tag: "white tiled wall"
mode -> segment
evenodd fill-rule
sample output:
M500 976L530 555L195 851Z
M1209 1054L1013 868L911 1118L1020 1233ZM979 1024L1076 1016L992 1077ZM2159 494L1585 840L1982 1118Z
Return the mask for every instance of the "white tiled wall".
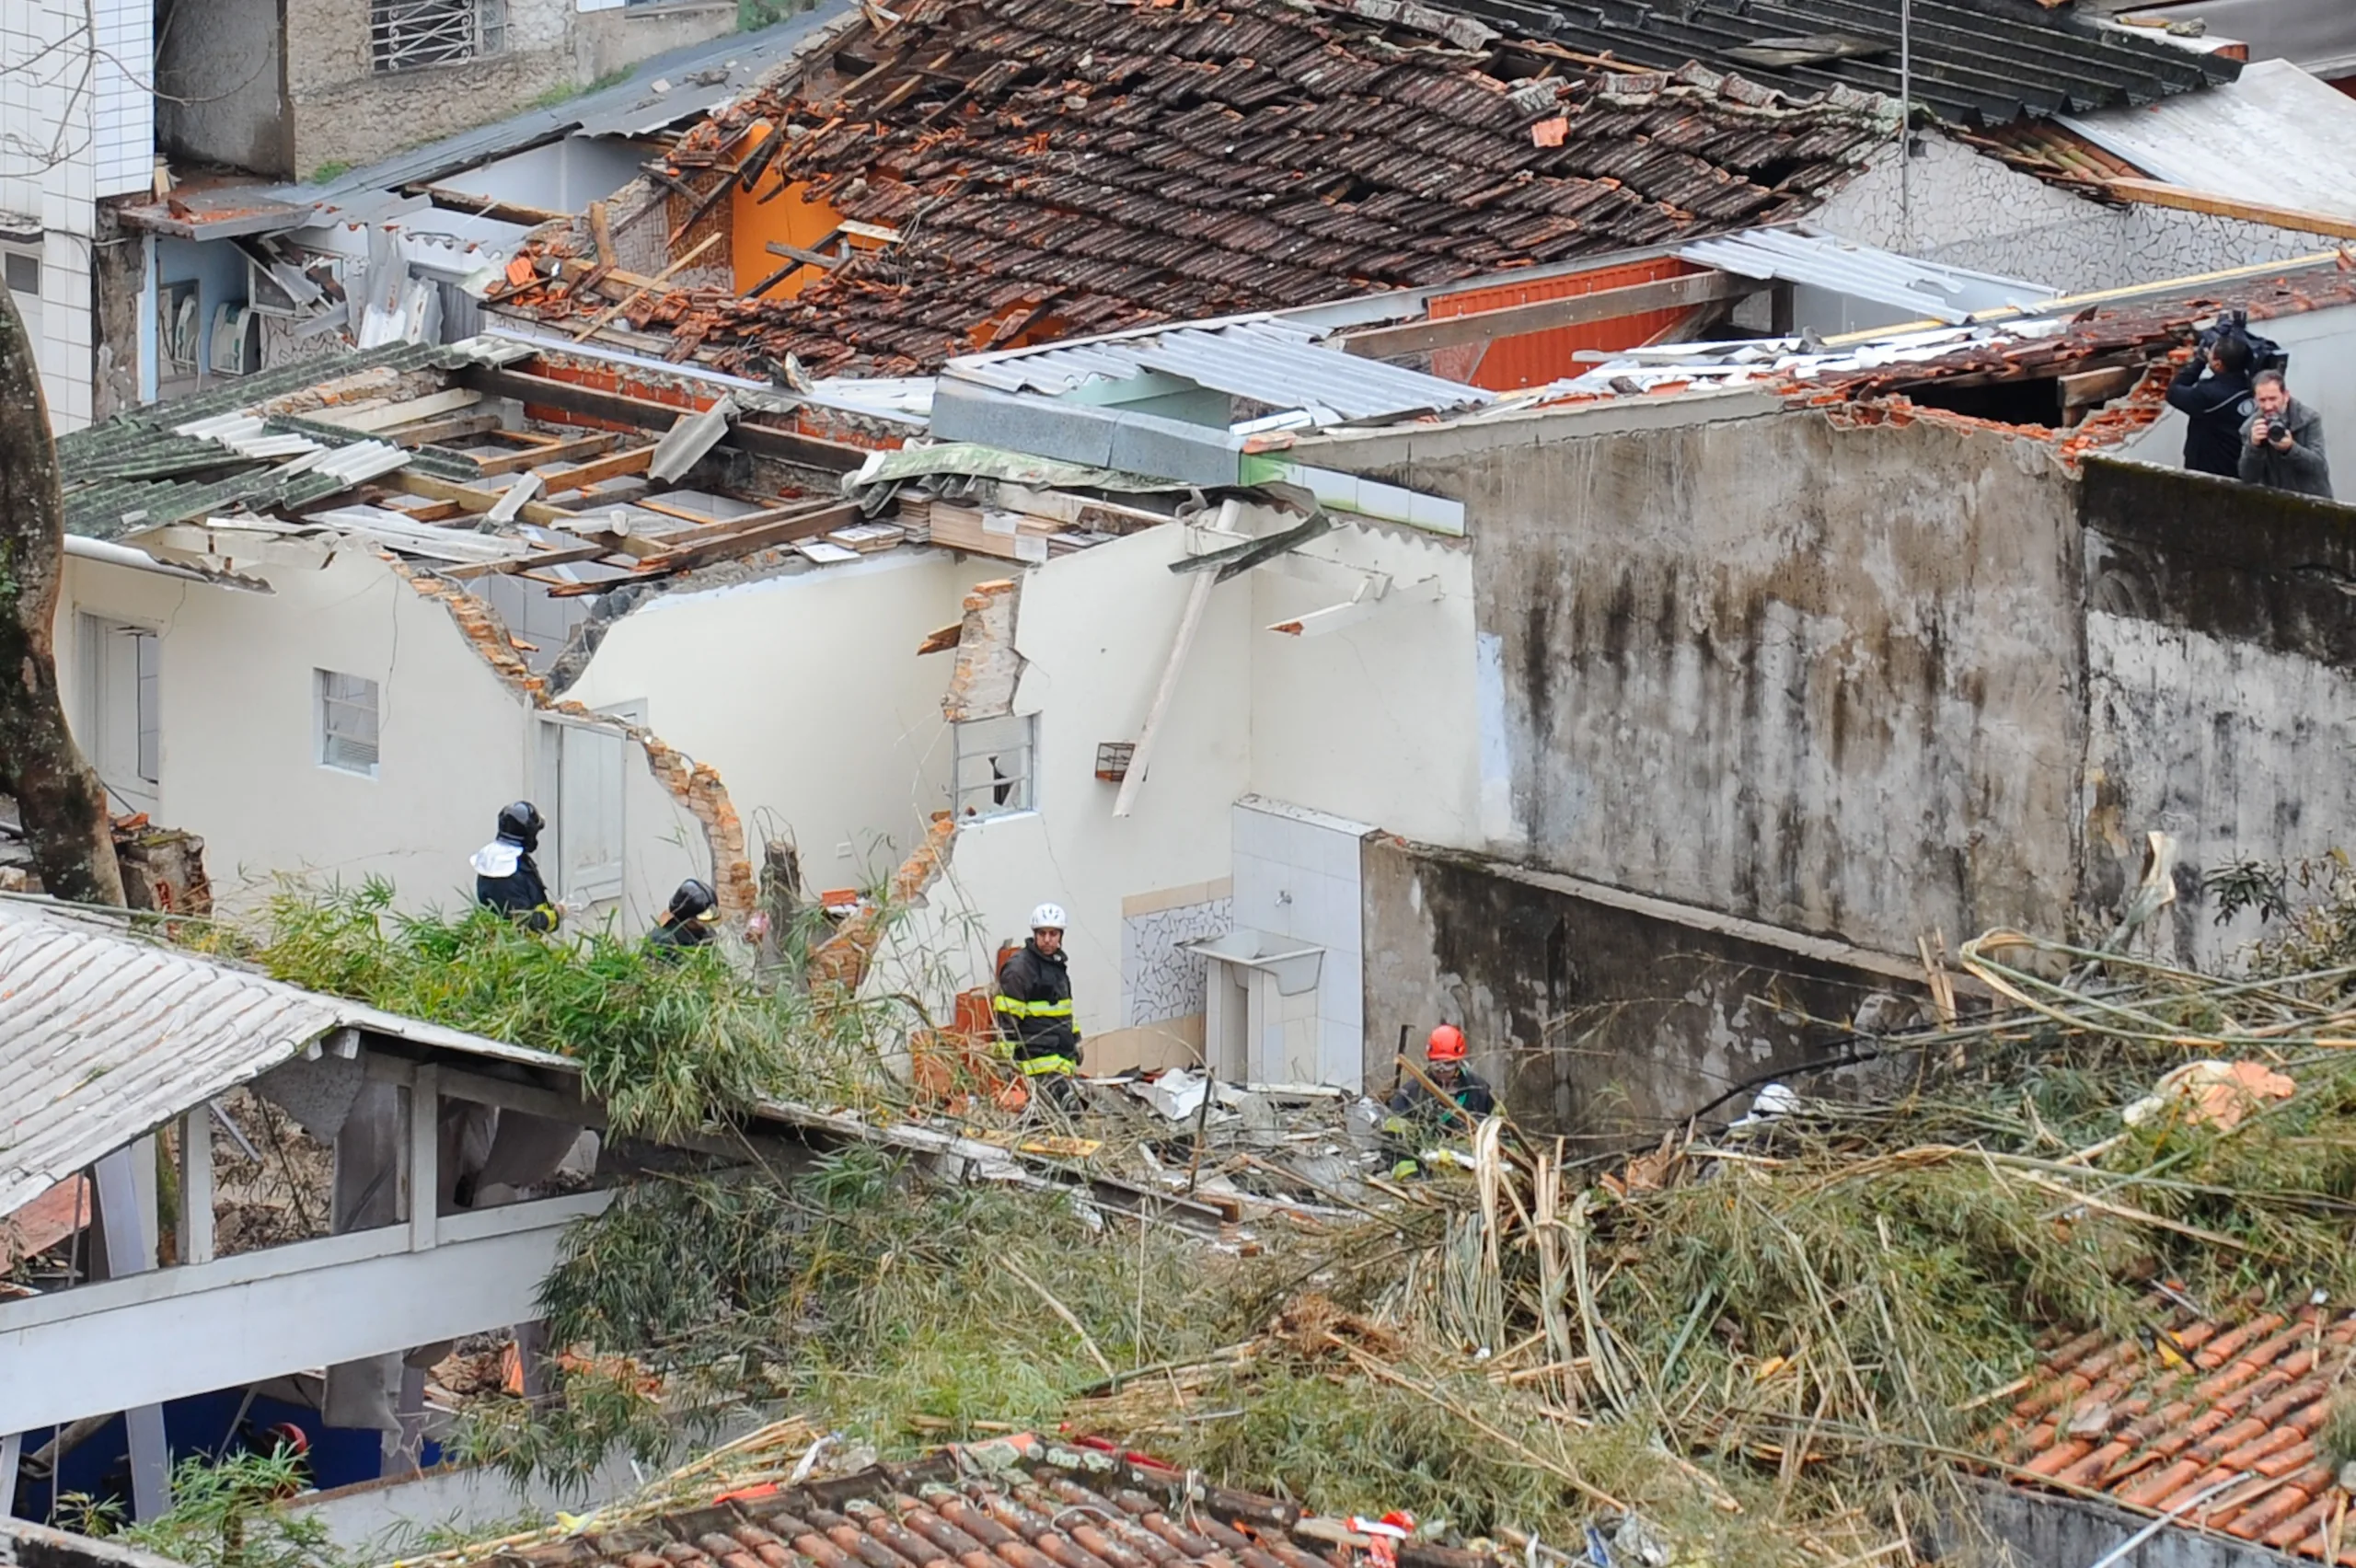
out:
M142 85L153 80L153 0L96 0L94 11L98 49L93 77L92 191L98 198L143 191L153 188L154 98Z
M1303 1060L1302 1046L1312 1034L1321 1081L1356 1086L1364 1075L1363 1018L1361 839L1371 829L1362 824L1255 797L1247 797L1235 806L1233 832L1233 919L1237 926L1299 939L1326 950L1311 1009L1309 996L1288 998L1268 1027L1278 1034L1265 1043L1269 1061Z

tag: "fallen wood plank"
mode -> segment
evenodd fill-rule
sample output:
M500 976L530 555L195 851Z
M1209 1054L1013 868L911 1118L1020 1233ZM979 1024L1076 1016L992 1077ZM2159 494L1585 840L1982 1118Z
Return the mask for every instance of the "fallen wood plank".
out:
M2106 369L2060 375L2057 379L2062 408L2071 409L2103 403L2131 389L2142 375L2137 366L2124 365Z
M528 403L654 430L666 430L687 409L519 371L491 366L468 366L457 374L468 383L491 396L514 398ZM870 455L865 449L740 421L722 443L753 455L839 474L859 468Z
M571 223L575 215L502 199L456 191L435 186L410 186L406 192L410 195L423 194L434 208L474 213L501 222L518 224L529 228L551 223Z
M502 421L498 413L470 413L386 432L400 444L413 448L484 433L499 428Z
M1711 271L1506 307L1349 333L1341 346L1354 355L1380 358L1491 341L1497 339L1664 310L1679 310L1740 298L1771 286L1767 282Z
M400 402L371 401L377 406L353 406L348 409L327 410L309 416L313 421L359 432L375 432L454 412L480 402L482 394L469 389L455 388Z
M502 491L472 487L404 469L386 475L380 482L387 486L432 500L451 502L461 512L478 515L487 514L501 503ZM526 502L516 514L523 521L544 526L578 530L583 521L582 514L553 506L543 501Z
M443 575L458 578L492 574L528 575L535 570L596 559L617 553L611 542L599 542L581 546L537 551L529 555L493 562L469 563L445 571ZM600 536L605 539L610 540L610 536Z
M642 473L646 470L656 449L653 444L613 454L577 465L548 478L551 493L581 490L611 478Z
M550 463L570 462L576 458L593 457L606 451L618 443L620 437L613 432L579 438L491 458L475 458L481 471L486 476L502 474Z
M2258 202L2154 180L2119 178L2101 182L2101 189L2130 202L2163 206L2343 239L2356 239L2356 219Z
M734 530L720 536L699 536L665 555L653 557L641 564L645 570L670 571L724 556L733 556L818 536L861 515L858 502L846 502L826 505L793 517L782 518L747 528Z
M961 643L964 622L960 619L928 634L918 645L916 652L920 656L943 651L958 647Z
M572 340L577 342L586 340L609 320L622 313L650 290L641 288L601 311L584 327L572 335ZM715 232L658 274L653 282L661 283L686 268L719 242L722 236Z
M609 275L618 264L606 202L601 200L591 202L588 209L588 222L597 259L597 265Z
M764 247L768 253L829 271L837 270L845 264L844 259L837 256L828 256L813 249L809 249L777 241L769 241Z

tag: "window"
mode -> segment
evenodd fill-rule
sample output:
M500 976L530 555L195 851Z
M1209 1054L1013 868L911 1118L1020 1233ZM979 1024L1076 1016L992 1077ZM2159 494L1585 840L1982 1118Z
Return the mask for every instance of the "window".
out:
M0 258L0 271L4 271L6 286L13 292L37 300L40 293L40 263L36 257L17 251L9 251Z
M506 0L371 0L371 68L379 73L463 63L501 53L505 47Z
M376 776L379 758L379 687L375 681L321 669L316 672L319 745L318 760L321 766L373 778Z
M159 640L155 630L84 614L79 617L79 643L85 696L81 704L84 738L90 761L121 811L155 811L160 778Z
M956 749L953 810L960 821L1034 809L1033 762L1035 721L1033 717L1006 715L953 724Z

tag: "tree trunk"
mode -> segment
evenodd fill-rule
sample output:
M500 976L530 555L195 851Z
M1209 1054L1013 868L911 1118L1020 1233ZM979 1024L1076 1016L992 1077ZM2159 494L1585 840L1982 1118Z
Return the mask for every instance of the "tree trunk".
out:
M59 697L52 636L64 565L64 510L60 477L35 355L10 291L0 286L0 790L12 794L45 888L54 897L121 907L123 893L103 786L73 741Z

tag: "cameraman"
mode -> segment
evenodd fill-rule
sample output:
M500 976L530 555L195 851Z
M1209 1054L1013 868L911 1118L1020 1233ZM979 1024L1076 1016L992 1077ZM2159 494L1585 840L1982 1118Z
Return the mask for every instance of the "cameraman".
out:
M2237 472L2243 481L2329 500L2333 498L2320 415L2291 397L2281 372L2265 369L2254 377L2253 395L2258 409L2243 425Z
M2188 362L2179 369L2167 388L2167 401L2188 417L2183 465L2186 469L2230 478L2237 477L2244 422L2254 411L2250 369L2254 351L2246 335L2228 324L2203 332Z

